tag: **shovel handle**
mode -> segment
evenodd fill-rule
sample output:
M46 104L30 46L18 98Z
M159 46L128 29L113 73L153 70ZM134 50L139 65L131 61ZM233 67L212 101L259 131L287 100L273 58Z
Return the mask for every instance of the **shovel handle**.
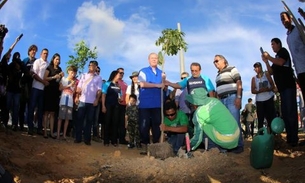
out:
M187 132L185 135L186 142L186 146L187 152L190 152L190 140L189 135Z

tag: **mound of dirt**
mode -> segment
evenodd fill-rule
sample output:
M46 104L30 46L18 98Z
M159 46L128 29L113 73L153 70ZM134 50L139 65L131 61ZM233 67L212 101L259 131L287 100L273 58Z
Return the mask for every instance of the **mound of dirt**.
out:
M172 157L162 160L151 157L140 155L140 149L128 149L126 145L120 145L117 147L105 147L102 143L92 142L92 146L88 146L83 143L78 144L74 144L71 137L66 141L50 139L45 139L41 136L29 136L24 132L2 131L0 134L0 164L13 175L16 182L21 183L51 183L56 182L65 183L82 182L86 183L105 182L171 182L175 183L190 182L204 182L219 183L217 182L252 183L262 182L271 183L277 183L281 182L290 183L304 182L305 178L305 159L304 157L305 147L290 147L285 144L283 136L276 138L276 147L272 167L268 169L255 169L250 166L250 158L249 160L251 140L245 140L245 151L240 154L228 153L224 154L215 149L205 152L200 149L194 152L192 158L187 158ZM301 140L304 140L305 134L300 134Z

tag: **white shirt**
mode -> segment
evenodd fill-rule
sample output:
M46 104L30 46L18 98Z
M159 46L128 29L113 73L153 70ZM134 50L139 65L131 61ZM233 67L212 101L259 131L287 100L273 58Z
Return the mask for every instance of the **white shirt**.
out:
M262 74L264 75L260 78L259 78L256 76L254 76L255 80L255 90L257 90L257 92L260 88L271 87L270 83L269 82L268 78L267 78L265 73ZM268 91L264 92L256 94L256 101L266 101L270 99L270 98L274 96L274 93L271 91Z
M33 66L31 70L36 74L42 79L44 78L44 76L46 69L47 68L49 64L48 65L48 61L44 61L42 58L38 58L40 59L35 60ZM33 80L32 87L40 90L44 90L44 84L34 79Z
M139 95L138 84L135 84L135 92L134 93L137 97L137 101L136 105L138 105L140 103L139 99ZM126 92L126 95L131 95L131 85L128 85ZM128 103L127 105L129 105Z
M59 105L62 106L62 105L66 106L73 107L73 94L76 88L74 87L70 87L68 88L67 88L63 90L60 98L60 102ZM70 81L66 78L62 78L61 81L61 83L64 87L69 85L72 82Z

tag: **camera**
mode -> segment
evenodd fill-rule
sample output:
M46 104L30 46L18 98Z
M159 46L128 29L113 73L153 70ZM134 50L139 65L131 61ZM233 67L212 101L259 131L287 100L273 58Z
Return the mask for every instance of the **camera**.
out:
M4 26L6 25L0 24L0 41L4 41L3 40L5 36L8 31L8 29Z

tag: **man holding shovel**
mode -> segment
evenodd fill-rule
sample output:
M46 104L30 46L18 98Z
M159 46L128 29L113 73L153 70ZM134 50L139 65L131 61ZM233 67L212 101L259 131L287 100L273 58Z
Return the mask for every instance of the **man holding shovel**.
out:
M185 134L188 130L188 118L186 114L179 110L177 110L177 105L173 102L169 102L164 104L164 113L165 117L164 119L164 123L160 125L161 132L162 131L166 131L167 133L168 141L171 145L173 149L174 154L178 154L177 153L181 146L183 146L185 141Z
M229 111L218 99L207 96L207 91L203 88L196 88L188 95L186 95L186 100L191 103L191 107L195 110L193 118L194 128L194 135L190 141L191 146L191 150L195 150L202 142L204 138L208 138L208 145L206 149L207 150L213 147L218 147L222 153L227 149L232 149L237 147L239 138L240 132L239 128L234 118Z
M141 154L147 154L147 146L150 142L150 128L152 129L153 143L159 142L160 137L161 133L160 129L161 119L161 89L165 86L162 82L162 78L165 78L165 74L163 74L161 70L157 67L158 63L158 56L155 52L148 55L149 66L144 68L140 70L139 74L138 79L140 83L139 100L140 100L139 107L139 123L141 143L143 144L144 152L141 152Z

